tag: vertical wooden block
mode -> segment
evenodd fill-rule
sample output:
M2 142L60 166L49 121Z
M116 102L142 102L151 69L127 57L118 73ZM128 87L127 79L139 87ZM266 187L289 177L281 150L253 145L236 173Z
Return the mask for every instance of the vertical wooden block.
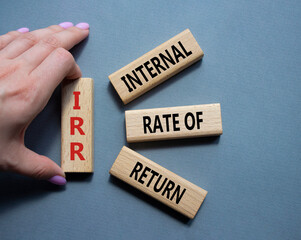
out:
M222 124L220 104L206 104L204 105L197 105L177 107L136 110L130 110L125 112L126 132L127 142L137 142L187 138L221 135L223 131Z
M158 200L191 219L194 218L207 194L207 191L199 187L148 159L134 151L126 147L123 147L112 167L110 170L110 174L124 181L152 197Z
M128 103L179 72L201 59L204 55L202 50L188 28L186 30L177 35L124 67L109 76L111 82L124 104Z
M93 172L93 144L94 146L93 137L93 101L94 97L93 84L93 79L89 78L81 78L76 80L64 80L62 84L62 103L61 126L61 166L64 172L90 173Z

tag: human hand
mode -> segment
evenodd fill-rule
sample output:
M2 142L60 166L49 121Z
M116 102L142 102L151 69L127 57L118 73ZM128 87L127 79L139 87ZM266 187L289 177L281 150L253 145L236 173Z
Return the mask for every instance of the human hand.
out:
M46 105L55 89L64 78L73 79L81 77L81 72L69 50L88 36L89 32L89 25L86 23L79 23L74 27L72 23L66 22L60 24L37 30L30 32L26 27L0 36L0 170L5 171L10 171L39 179L46 179L55 184L62 185L66 183L64 172L57 164L47 157L38 154L25 147L24 142L25 131L31 122Z

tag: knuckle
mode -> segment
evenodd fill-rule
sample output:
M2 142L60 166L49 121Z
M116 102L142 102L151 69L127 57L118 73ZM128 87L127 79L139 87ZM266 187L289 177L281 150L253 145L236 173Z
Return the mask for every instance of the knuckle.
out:
M36 85L34 84L30 84L30 86L27 86L25 87L20 95L21 100L27 104L27 105L31 107L37 104L36 99L37 101L38 94L38 90Z
M36 101L38 97L38 90L36 84L21 84L6 93L7 97L17 100L23 108L23 110L27 111L29 109L36 105L37 103Z
M6 45L5 41L1 38L0 39L0 49L4 48Z
M57 56L64 61L71 62L75 61L74 60L74 59L72 55L69 51L63 48L57 48L56 51Z
M7 35L13 38L15 38L19 36L21 34L19 32L15 31L11 31L7 33Z
M27 33L26 33L19 37L22 38L20 39L27 41L28 44L32 46L36 44L37 43L37 39L35 35L30 32L29 32Z
M14 62L16 63L13 63L9 61L5 64L3 62L3 66L0 67L0 81L9 77L16 73L19 69L21 64Z
M71 32L73 34L77 36L83 35L82 34L82 30L78 29L80 28L75 27L71 27L71 28L66 29Z
M17 171L19 164L19 159L17 158L8 158L10 159L6 161L5 164L6 165L5 170L7 170L15 172Z
M34 167L32 171L32 176L35 178L39 179L43 179L44 177L47 173L47 169L43 166L38 165Z
M63 28L58 25L52 25L47 28L53 32L58 32L62 30Z
M3 156L2 156L4 161L2 163L2 169L6 170L7 171L17 172L18 169L20 164L20 158L18 153L19 149L18 144L17 146L14 142L6 145L4 146L6 147L1 150ZM12 150L13 148L14 150L14 154L11 154Z
M49 36L41 40L42 44L46 45L48 47L54 48L58 48L61 44L58 38L52 35L53 36Z

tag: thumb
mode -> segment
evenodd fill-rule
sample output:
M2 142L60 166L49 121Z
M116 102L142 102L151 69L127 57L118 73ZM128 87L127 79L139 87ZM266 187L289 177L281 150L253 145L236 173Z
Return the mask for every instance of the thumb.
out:
M27 148L23 145L19 150L19 152L17 155L18 159L17 163L12 170L17 173L38 179L47 180L55 184L60 185L65 185L66 183L65 174L61 168L54 162L46 156L40 155Z

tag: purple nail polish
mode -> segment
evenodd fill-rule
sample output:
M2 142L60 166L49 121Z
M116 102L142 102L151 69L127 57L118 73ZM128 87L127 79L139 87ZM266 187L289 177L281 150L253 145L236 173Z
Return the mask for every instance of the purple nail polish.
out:
M63 22L58 25L62 27L65 29L69 28L73 26L73 23L71 22Z
M85 30L89 29L89 24L87 23L79 23L75 26L78 28Z
M47 180L50 182L57 185L65 185L66 183L66 179L64 177L60 176L56 175L58 176L51 177L51 178Z
M29 32L29 29L25 27L21 28L20 28L16 31L23 33Z

